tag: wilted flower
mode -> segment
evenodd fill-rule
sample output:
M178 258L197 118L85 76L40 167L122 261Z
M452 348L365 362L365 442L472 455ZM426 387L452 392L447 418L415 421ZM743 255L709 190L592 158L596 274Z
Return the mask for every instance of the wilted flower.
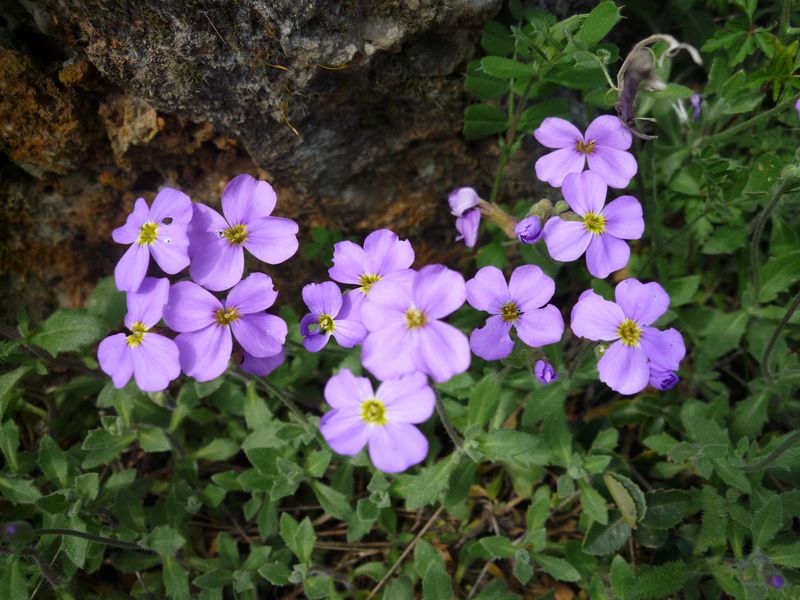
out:
M303 299L311 312L303 317L300 322L300 331L304 338L304 347L311 352L316 352L322 349L333 335L341 347L350 348L360 343L366 335L366 330L360 322L351 318L352 305L350 297L353 291L343 296L337 285L331 282L324 282L320 284L311 283L305 286L302 291Z
M411 272L406 281L382 280L374 285L361 309L361 319L368 332L363 344L362 361L364 366L382 380L406 375L418 370L431 375L436 382L444 382L454 375L466 371L470 362L469 342L462 332L440 320L461 307L465 299L465 284L462 275L441 265L429 265L416 272Z
M115 285L120 291L136 292L146 275L151 254L161 269L168 274L175 274L189 265L187 226L192 216L191 200L186 194L171 188L165 188L159 192L149 209L144 198L137 199L134 206L134 211L130 213L124 225L113 230L112 237L116 243L131 245L115 267Z
M457 217L461 216L468 210L478 206L480 198L476 190L470 187L461 187L453 190L449 195L448 200L451 210L451 214Z
M533 374L539 382L545 385L557 380L558 376L553 366L548 361L541 359L536 361L533 370Z
M448 201L451 209L451 213L456 217L456 228L459 233L455 241L464 240L466 246L471 248L474 247L477 240L481 217L481 213L479 207L479 195L473 188L467 187L461 187L453 190L448 197Z
M368 445L370 458L376 468L386 472L400 472L424 460L428 451L428 441L414 424L425 422L433 413L435 402L434 392L427 383L427 378L421 373L414 373L401 378L384 381L375 392L370 381L364 377L355 377L349 369L344 368L328 381L324 391L325 399L334 409L322 416L320 423L320 431L333 450L340 454L355 455Z
M554 296L555 282L536 265L524 265L514 269L508 284L500 270L492 266L483 267L466 285L466 298L470 305L494 315L488 318L484 327L474 330L470 336L470 347L476 355L486 360L495 360L505 358L513 351L514 344L509 335L512 327L516 328L517 334L524 343L535 348L558 342L561 338L564 328L563 319L557 307L546 303Z
M275 208L277 197L271 185L265 181L259 181L246 173L233 178L222 193L222 208L224 216L207 206L195 202L189 231L191 264L190 273L193 280L208 289L216 291L228 289L240 281L244 268L244 252L245 248L258 259L270 264L278 264L290 258L298 249L297 224L289 219L269 216Z
M535 215L530 215L521 220L515 227L515 231L520 242L526 244L533 244L541 239L543 232L540 218Z
M607 190L605 182L592 171L569 175L564 181L562 192L571 209L579 216L581 220L566 220L556 217L548 220L544 228L544 240L553 259L561 261L574 261L586 252L587 268L594 277L603 278L627 265L630 255L630 248L624 240L639 239L644 231L644 224L641 205L634 197L626 195L615 199L604 207Z
M229 292L224 304L206 290L194 283L186 281L175 284L170 290L168 303L164 310L164 319L169 327L181 333L174 339L180 350L180 365L185 373L200 381L212 380L226 371L232 350L232 337L236 338L246 353L258 358L274 356L281 352L287 333L287 326L282 318L263 312L273 304L277 296L270 277L261 273L254 273L240 282Z
M535 138L543 145L557 150L543 156L536 161L535 168L537 178L555 187L560 187L568 174L582 172L587 162L589 170L599 175L610 188L625 188L637 171L637 164L633 155L625 150L631 147L632 137L629 131L616 116L602 115L593 120L589 125L584 135L573 125L566 120L554 117L546 118L534 132Z
M598 363L600 379L620 394L634 394L642 390L650 380L652 371L661 372L675 372L686 352L681 334L673 328L662 331L649 326L667 310L670 298L658 283L642 283L635 279L626 279L617 285L615 291L616 302L607 301L591 290L584 291L572 311L571 324L572 331L578 336L595 341L614 341L603 354Z
M169 281L165 278L159 279L147 277L143 280L137 292L129 292L126 297L128 310L125 320L126 327L130 330L130 334L119 333L106 338L98 346L98 361L102 370L111 377L115 387L120 388L124 387L133 375L136 384L142 391L151 392L163 390L180 375L179 350L174 341L150 330L161 320L163 310L169 295Z

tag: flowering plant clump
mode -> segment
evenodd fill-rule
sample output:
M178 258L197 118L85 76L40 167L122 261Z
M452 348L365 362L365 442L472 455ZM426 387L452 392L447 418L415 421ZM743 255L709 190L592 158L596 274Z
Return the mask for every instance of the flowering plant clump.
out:
M439 197L391 230L378 225L404 209L357 216L363 232L338 232L310 225L325 218L324 203L295 222L270 182L245 173L232 177L218 200L166 186L134 201L132 213L111 234L117 267L99 283L86 309L61 309L37 326L21 310L18 328L1 327L0 364L11 366L0 377L0 494L7 517L0 530L0 572L5 598L110 596L175 600L266 597L479 599L570 598L637 600L680 598L797 599L800 355L798 241L800 26L788 2L638 2L628 9L604 0L589 12L562 19L512 0L484 29L475 58L466 65L465 92L476 100L463 112L468 164L437 156L409 182L427 186L417 198ZM328 222L348 222L348 211L327 214ZM654 29L637 43L631 26ZM364 64L390 65L377 54Z

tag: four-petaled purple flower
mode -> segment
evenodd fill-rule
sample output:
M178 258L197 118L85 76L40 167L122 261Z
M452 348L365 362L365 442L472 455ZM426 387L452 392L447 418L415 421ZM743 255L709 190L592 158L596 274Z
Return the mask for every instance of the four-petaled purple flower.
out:
M328 381L324 389L325 400L334 408L322 417L320 427L322 434L333 450L340 454L355 455L368 445L370 458L375 467L386 472L401 472L425 459L428 451L428 441L414 424L425 422L433 413L436 398L423 373L414 373L401 378L384 381L375 392L369 380L364 377L355 377L349 369L344 368Z
M158 279L148 277L143 280L137 292L128 292L126 301L128 310L125 320L126 327L130 330L130 334L119 333L105 338L98 347L98 361L102 370L111 377L116 388L123 388L133 375L137 386L143 391L152 392L164 390L180 374L179 349L174 341L150 330L161 320L164 307L167 302L170 288L167 278Z
M558 376L552 364L542 358L536 361L533 370L533 374L539 382L545 385L557 380Z
M630 248L624 240L639 239L644 231L644 224L641 205L634 197L627 195L617 198L604 207L607 190L605 182L592 171L569 175L563 182L562 194L570 207L581 219L568 221L557 217L548 220L544 228L544 239L551 257L559 261L574 261L585 252L587 267L592 276L605 279L611 272L624 268L630 258Z
M451 209L451 213L456 217L456 228L459 234L454 241L464 240L466 246L470 248L474 247L476 243L480 224L481 216L479 205L479 195L473 188L467 187L461 187L453 190L448 197L448 201Z
M187 227L192 217L192 206L190 198L186 194L171 188L164 188L157 195L150 208L142 197L136 200L133 212L129 214L124 225L113 230L112 237L116 243L131 245L115 267L115 282L120 291L136 292L146 275L151 254L161 269L168 274L175 274L189 265Z
M535 244L543 236L543 229L541 225L541 221L539 217L535 215L530 215L519 221L515 227L515 232L519 241L525 244Z
M282 318L263 312L273 304L277 296L270 277L261 273L254 273L240 282L229 292L224 304L206 290L194 283L186 281L177 283L170 289L169 300L164 310L164 320L170 328L181 333L174 339L180 351L180 366L185 373L200 381L212 380L226 371L232 350L232 335L240 343L245 352L257 358L274 356L281 352L287 333L287 326Z
M222 194L222 209L224 216L207 206L195 202L189 231L191 264L190 273L193 280L208 289L216 291L229 289L242 279L245 248L258 259L270 264L281 263L293 255L298 247L298 225L290 219L269 216L275 208L277 197L271 185L265 181L260 181L247 174L241 174L229 182Z
M311 352L317 352L325 346L332 335L341 347L350 348L362 342L366 334L366 330L359 320L354 320L351 316L352 307L351 298L356 292L351 291L343 296L337 285L331 282L324 282L320 284L311 283L305 286L302 291L303 299L311 312L303 317L300 322L300 331L304 338L304 347Z
M374 285L361 309L361 320L369 332L363 343L362 364L380 380L406 375L418 370L428 374L437 382L444 382L454 375L466 371L470 363L469 343L463 332L440 320L463 306L466 294L464 279L460 274L441 265L429 265L416 272L411 272L407 280L402 282L385 279Z
M634 394L642 390L649 382L653 371L659 373L676 371L686 351L681 334L673 328L663 331L650 327L667 309L670 298L658 283L642 283L635 279L626 279L617 285L615 291L616 302L607 301L591 290L584 291L572 311L571 327L575 335L595 341L613 342L607 349L598 363L600 379L620 394Z
M538 347L559 342L565 329L563 319L557 307L546 303L554 296L555 282L536 265L523 265L514 269L508 284L500 270L492 266L483 267L466 285L466 297L469 304L475 308L492 314L482 328L474 330L470 336L470 347L476 355L486 360L495 360L507 357L513 350L514 344L509 335L511 328L515 328L520 339L529 346Z
M632 135L616 116L602 115L593 120L588 126L584 135L573 125L564 119L553 117L546 118L534 132L535 138L543 145L557 150L541 157L535 162L535 170L537 178L555 187L560 187L568 174L582 172L587 162L589 170L599 175L609 187L623 189L637 172L637 164L633 155L627 151L632 142Z

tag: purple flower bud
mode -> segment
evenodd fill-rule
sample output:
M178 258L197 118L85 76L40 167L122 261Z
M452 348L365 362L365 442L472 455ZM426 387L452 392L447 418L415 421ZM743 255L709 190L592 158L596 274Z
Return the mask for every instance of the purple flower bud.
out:
M798 113L798 116L800 116L800 97L795 104L795 107Z
M701 94L693 94L689 99L691 105L693 109L692 121L696 121L699 117L701 112L702 98Z
M548 361L541 359L535 363L533 370L534 375L539 382L546 385L558 379L558 376L553 367Z
M448 200L453 216L460 217L468 210L478 206L479 196L477 192L472 188L468 187L462 187L454 189L449 195Z
M777 589L781 589L785 586L785 582L784 578L780 575L773 575L770 579L770 584L773 588Z
M663 371L651 370L649 384L659 390L665 391L672 388L678 383L679 379L675 372L667 371Z
M10 524L5 525L5 531L6 535L11 536L12 536L16 533L17 529L16 525L12 523L8 523Z
M459 241L463 239L466 246L470 248L474 247L476 243L480 225L481 213L479 208L470 208L457 218L455 226L460 235L456 237L455 241Z
M535 244L542 236L542 230L540 218L535 215L530 215L519 222L515 227L515 231L520 242L526 244Z

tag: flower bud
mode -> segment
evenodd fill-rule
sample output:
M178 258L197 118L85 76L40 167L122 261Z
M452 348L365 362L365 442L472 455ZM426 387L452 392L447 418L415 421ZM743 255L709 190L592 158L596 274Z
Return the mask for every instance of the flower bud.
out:
M34 540L34 535L32 526L28 523L23 521L4 523L0 532L0 539L6 544L13 547L20 547L32 544Z
M659 390L668 390L675 386L678 382L679 378L676 373L669 371L661 371L651 370L649 384Z
M558 215L568 210L569 210L569 206L566 201L560 200L555 205L553 209L553 216Z
M453 190L449 195L448 200L451 210L451 214L457 217L461 217L466 211L479 205L479 195L472 187L461 187Z
M524 244L535 244L542 236L542 232L541 221L539 217L535 215L531 215L521 220L515 227L515 231L520 242Z
M533 368L533 374L539 382L545 385L557 380L558 376L554 368L548 361L540 359L535 364Z

